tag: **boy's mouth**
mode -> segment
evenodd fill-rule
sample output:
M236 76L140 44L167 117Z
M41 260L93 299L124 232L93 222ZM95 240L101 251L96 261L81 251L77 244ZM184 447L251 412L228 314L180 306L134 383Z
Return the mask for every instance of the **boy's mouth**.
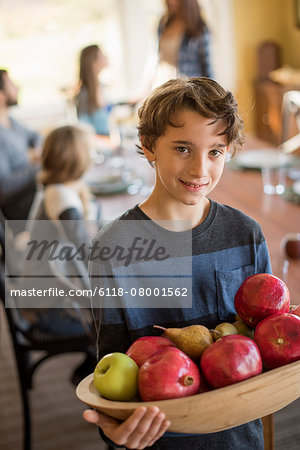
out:
M184 181L180 179L179 181L190 191L195 191L199 190L204 187L207 186L208 183L204 183L200 184L192 183L185 181Z

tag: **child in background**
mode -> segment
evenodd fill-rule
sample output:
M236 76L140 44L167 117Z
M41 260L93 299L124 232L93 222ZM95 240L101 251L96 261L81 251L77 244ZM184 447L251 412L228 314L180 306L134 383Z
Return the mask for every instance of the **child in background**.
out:
M90 160L89 155L92 142L90 132L75 126L63 126L52 131L45 140L41 156L41 170L38 179L43 188L37 195L30 214L30 226L31 240L39 237L46 225L49 232L47 238L52 240L56 239L60 242L72 242L78 249L83 243L88 247L91 241L84 219L99 220L98 207L92 202L88 187L83 183L81 178L90 166ZM67 308L56 308L49 304L50 308L32 309L27 309L24 313L30 321L32 325L45 331L57 334L76 334L84 333L82 324L74 312ZM37 277L43 278L51 273L48 260L49 249L42 261L32 258L27 261L25 267L25 274L33 274ZM55 304L58 300L54 298L51 303Z
M149 223L163 235L165 240L173 241L178 232L179 243L186 229L180 230L176 224L188 220L192 244L192 308L127 308L120 297L120 306L99 309L99 339L100 357L115 351L125 352L135 339L147 335L154 335L153 323L166 327L183 327L198 323L213 329L219 322L234 320L234 296L239 286L248 276L258 273L271 271L268 249L261 229L258 223L238 210L211 200L209 196L221 177L229 148L242 144L242 123L233 94L223 89L218 83L208 78L190 78L185 80L171 80L153 91L139 110L139 135L143 152L150 163L155 168L156 178L154 189L148 198L99 231L94 242L100 247L107 245L124 245L124 237L116 232L121 220L124 231L129 219L136 222L141 231L145 223ZM107 443L134 449L152 448L156 449L247 450L262 450L264 446L262 423L258 420L227 430L210 434L182 434L166 432L170 424L158 407L138 407L127 420L122 423L102 413L89 410L84 412L84 419L99 426L101 436ZM107 269L95 258L90 265L91 288L105 286L103 276ZM169 221L177 232L169 231L160 225L161 221ZM140 264L134 264L131 269L136 270ZM112 278L117 287L118 278ZM110 267L113 274L116 267Z
M98 45L91 45L82 49L80 56L79 85L79 91L76 97L76 103L78 119L83 122L92 125L96 133L96 134L109 135L109 127L108 123L109 115L109 108L104 98L103 89L99 80L99 74L107 65L107 58L102 52Z

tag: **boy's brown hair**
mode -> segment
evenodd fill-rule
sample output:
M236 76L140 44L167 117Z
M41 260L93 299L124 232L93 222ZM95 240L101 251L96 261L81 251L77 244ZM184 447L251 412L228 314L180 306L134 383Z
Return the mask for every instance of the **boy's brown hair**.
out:
M235 152L235 146L239 146L243 144L243 122L241 116L239 115L237 103L232 93L224 89L214 80L204 77L194 77L185 79L176 79L170 80L155 89L144 102L138 111L139 119L138 131L140 140L145 148L150 151L158 138L164 134L167 126L179 127L180 124L172 122L176 114L186 108L197 112L204 117L213 119L216 121L221 119L225 121L226 126L224 130L221 134L227 136L227 145L234 144L233 149Z

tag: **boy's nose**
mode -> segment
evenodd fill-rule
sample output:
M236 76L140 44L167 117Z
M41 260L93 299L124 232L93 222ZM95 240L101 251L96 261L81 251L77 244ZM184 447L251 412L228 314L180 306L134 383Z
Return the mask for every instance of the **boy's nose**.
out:
M207 175L207 161L202 157L196 157L191 161L191 165L189 169L189 174L194 177L196 178L200 178Z

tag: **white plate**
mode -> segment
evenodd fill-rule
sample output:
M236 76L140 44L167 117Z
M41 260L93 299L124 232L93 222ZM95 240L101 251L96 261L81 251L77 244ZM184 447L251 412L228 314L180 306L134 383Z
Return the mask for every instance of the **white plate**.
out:
M297 181L293 183L293 187L292 188L294 193L295 193L300 196L300 181Z
M95 165L91 167L89 171L85 174L84 179L85 182L90 185L99 184L106 184L120 182L123 178L123 170L105 167L104 165L98 166Z
M92 193L97 194L106 194L122 192L124 190L128 187L132 179L131 173L125 172L122 176L111 177L107 176L106 178L101 178L100 180L94 179L93 182L89 181L88 184Z
M97 195L106 194L114 194L122 192L127 189L130 183L129 181L124 180L120 180L120 181L112 183L105 184L101 184L97 185L98 184L92 184L90 185L90 189L92 193Z
M134 174L131 171L122 169L108 169L101 166L95 166L85 175L84 180L88 185L92 193L97 195L106 194L112 194L119 193L125 191L134 180L135 178Z
M276 167L287 166L292 163L293 156L285 154L273 149L257 149L251 150L241 151L234 159L237 164L241 167L247 168L260 169L264 167Z

